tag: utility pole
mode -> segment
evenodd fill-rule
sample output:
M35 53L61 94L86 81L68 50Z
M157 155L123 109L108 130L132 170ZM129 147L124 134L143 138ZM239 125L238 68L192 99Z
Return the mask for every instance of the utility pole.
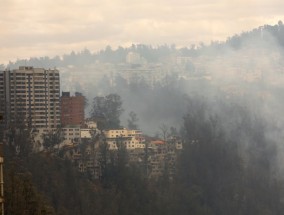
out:
M4 159L3 154L3 143L1 139L0 141L0 209L1 215L4 215L4 185L3 168ZM3 119L3 116L0 112L0 121L4 120Z

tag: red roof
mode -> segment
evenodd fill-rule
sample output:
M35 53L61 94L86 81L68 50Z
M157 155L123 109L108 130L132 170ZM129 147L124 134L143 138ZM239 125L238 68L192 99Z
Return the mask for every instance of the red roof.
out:
M150 142L153 144L157 144L157 145L161 144L165 144L166 143L162 140L155 140Z

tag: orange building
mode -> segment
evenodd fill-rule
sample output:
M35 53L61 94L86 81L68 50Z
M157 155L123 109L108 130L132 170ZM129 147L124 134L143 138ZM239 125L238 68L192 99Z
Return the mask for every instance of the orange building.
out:
M67 125L82 125L84 122L84 96L82 96L82 94L77 92L76 91L75 96L70 96L70 92L62 92L61 101L61 126L63 127Z

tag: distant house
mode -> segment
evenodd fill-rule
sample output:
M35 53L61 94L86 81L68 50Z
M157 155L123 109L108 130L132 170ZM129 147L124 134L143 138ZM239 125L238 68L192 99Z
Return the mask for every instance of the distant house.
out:
M127 148L126 149L145 148L145 142L141 131L137 130L129 130L125 128L121 128L123 129L109 130L105 130L104 133L107 144L108 142L109 148L110 150L114 150L118 149L118 145L121 144L125 144L123 145Z
M60 130L62 131L63 139L63 145L71 145L80 143L81 139L81 129L79 125L75 125L71 126L72 125L64 127Z

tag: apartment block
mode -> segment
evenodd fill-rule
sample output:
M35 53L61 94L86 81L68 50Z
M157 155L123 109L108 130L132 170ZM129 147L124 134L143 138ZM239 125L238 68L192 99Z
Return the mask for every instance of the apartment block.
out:
M70 92L62 92L61 101L61 123L62 127L69 125L82 125L84 122L84 96L82 96L82 94L77 92L76 91L75 96L70 96Z
M57 128L60 124L60 106L59 102L60 90L60 80L59 71L55 69L33 68L34 67L21 66L19 69L0 71L0 102L5 103L0 105L4 114L4 121L6 126L9 127L15 125L19 125L23 123L30 128Z
M106 140L107 144L109 145L109 149L112 150L116 150L118 149L117 145L122 143L123 144L125 145L126 149L130 150L132 149L141 148L145 148L144 138L142 136L142 132L138 130L130 130L123 128L122 129L110 130L105 130L104 133Z
M63 145L74 144L79 143L81 139L81 135L80 126L78 125L73 125L75 126L70 126L64 127L60 130L62 130L62 135L64 139L63 140Z
M1 141L3 137L3 133L2 133L4 126L5 110L5 99L4 94L5 96L4 91L4 73L2 72L0 72L0 139Z

